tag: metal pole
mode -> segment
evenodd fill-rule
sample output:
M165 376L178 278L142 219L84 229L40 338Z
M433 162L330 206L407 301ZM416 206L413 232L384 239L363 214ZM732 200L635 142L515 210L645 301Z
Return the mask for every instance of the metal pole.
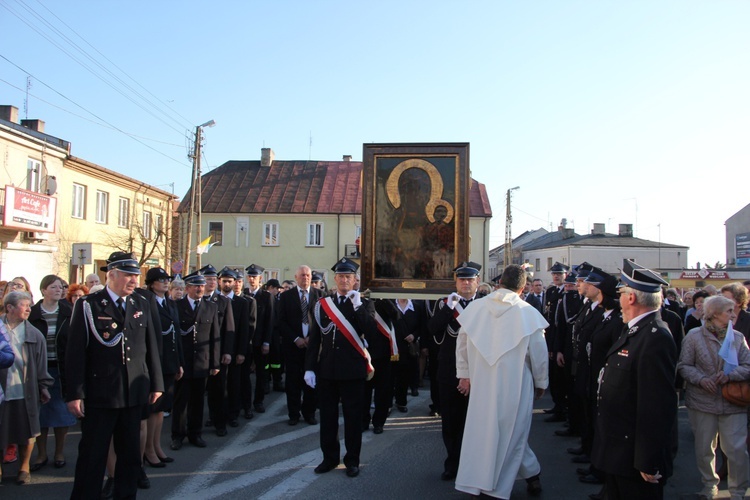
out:
M195 156L194 162L196 171L196 209L197 241L199 245L202 240L202 223L201 219L202 211L202 185L200 161L201 155L201 126L197 126L196 129ZM196 270L201 269L201 254L196 251Z
M192 244L193 222L193 215L196 204L196 185L197 187L196 177L197 167L196 162L197 154L200 142L199 136L200 132L200 127L196 127L196 131L195 144L193 154L193 166L191 182L191 196L187 222L185 230L186 232L186 241L184 258L183 263L183 276L190 273L190 255Z

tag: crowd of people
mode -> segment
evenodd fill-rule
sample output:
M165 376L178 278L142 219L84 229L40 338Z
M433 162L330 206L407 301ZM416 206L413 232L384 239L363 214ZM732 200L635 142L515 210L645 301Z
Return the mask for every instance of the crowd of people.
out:
M429 378L430 414L441 419L445 455L441 478L465 493L508 499L516 479L524 479L530 495L540 494L542 468L528 444L533 404L549 388L554 404L544 421L563 424L554 434L580 437L580 446L568 449L582 482L602 485L592 498L661 498L677 446L677 406L683 391L695 440L697 466L707 499L717 496L719 479L726 474L731 498L742 498L749 484L747 410L721 397L721 385L750 378L748 283L731 283L718 290L710 286L680 295L656 273L626 260L618 278L587 262L572 269L555 262L549 288L520 266L510 266L490 283L479 283L480 264L465 261L454 269L455 292L439 300L371 299L359 291L358 264L346 257L332 265L332 287L306 265L297 267L293 281L263 280L264 268L254 263L243 269L205 267L185 276L171 276L162 268L149 269L140 288L141 270L131 253L114 252L107 261L104 285L94 273L81 284L69 285L57 275L44 276L40 285L41 298L34 304L30 284L20 276L0 287L4 307L0 329L0 444L5 462L19 461L17 485L29 484L32 473L46 467L65 468L65 443L69 428L80 422L81 435L71 498L129 498L150 485L145 467L166 468L185 444L204 449L208 430L220 438L265 409L265 398L272 390L286 393L288 425L319 425L322 460L314 472L324 474L344 464L347 477L358 477L363 432L383 433L390 412L408 413L408 395L417 396L422 379ZM343 413L345 453L342 460L339 439L339 407ZM724 467L716 469L718 440ZM50 427L54 435L54 450L47 450ZM737 353L728 365L722 349ZM162 446L164 432L169 432L168 446Z

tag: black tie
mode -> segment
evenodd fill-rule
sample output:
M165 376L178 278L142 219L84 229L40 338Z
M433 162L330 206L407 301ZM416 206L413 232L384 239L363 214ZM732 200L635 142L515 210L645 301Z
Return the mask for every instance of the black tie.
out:
M199 305L200 299L193 301L193 310L196 311Z
M346 297L344 296L339 296L339 305L343 305L345 303Z
M302 290L301 293L302 294L301 299L302 324L308 324L308 308L309 306L306 294L308 293L304 290Z
M120 310L124 317L125 314L125 310L124 301L121 297L119 297L116 302L119 310Z

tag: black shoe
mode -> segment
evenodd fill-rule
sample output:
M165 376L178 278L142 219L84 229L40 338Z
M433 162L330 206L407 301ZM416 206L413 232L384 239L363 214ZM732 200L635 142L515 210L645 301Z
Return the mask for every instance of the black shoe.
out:
M573 437L578 436L578 433L574 432L569 429L565 429L561 430L557 430L553 433L557 436L566 437Z
M584 454L584 455L575 456L570 460L574 463L582 464L586 464L590 463L590 458L589 456Z
M219 437L223 437L227 435L228 433L225 427L221 429L216 429L216 435Z
M577 474L583 476L591 474L591 469L590 467L588 468L577 468L576 471Z
M567 453L574 455L582 455L585 453L582 447L578 447L580 448L569 448L567 449Z
M319 464L313 471L317 474L321 474L326 473L334 469L338 466L338 463L334 463L328 462L324 460L324 461Z
M207 447L207 443L203 440L201 436L195 436L197 437L189 438L189 442L193 445L200 448L204 448Z
M408 411L408 407L404 405L396 405L397 409L402 413L407 413Z
M144 454L143 458L143 462L151 467L156 468L164 468L166 467L166 463L159 460L155 461L157 462L151 462Z
M453 480L456 476L456 472L450 471L444 471L441 475L441 479L445 481Z
M182 447L183 443L182 439L172 439L170 446L171 450L180 450Z
M373 433L376 434L382 434L384 430L383 427L384 426L374 426L373 429Z
M545 418L544 417L544 422L550 423L557 422L563 422L567 419L566 418L563 414L552 414L552 415Z
M299 417L295 417L297 418L290 418L288 422L288 425L292 426L296 426L299 422Z
M260 413L265 413L265 407L263 403L262 402L260 403L256 403L254 404L254 408L255 412Z
M551 408L543 410L543 413L546 414L555 414L559 413L559 411L556 407L552 407L554 408Z
M150 489L151 485L150 481L146 474L145 470L142 465L138 474L137 483L137 487L141 489Z
M533 496L537 496L541 493L542 489L540 480L538 475L534 476L534 477L526 479L527 485L527 491L529 495Z
M207 421L206 419L205 426L208 427L213 427L214 425L212 419L208 419Z
M603 481L599 478L593 475L593 474L589 474L584 476L579 477L579 481L584 483L591 484L603 484Z
M278 381L280 382L274 382L273 386L273 390L276 392L285 392L285 385L283 381Z
M601 492L597 493L595 493L589 494L589 498L592 500L603 500L604 498L604 494Z
M157 457L161 462L165 463L170 463L174 462L174 458L166 456L164 457L158 457L158 454Z
M354 477L358 476L360 471L358 466L347 466L346 469L346 475L349 477Z
M244 410L244 418L247 420L251 420L254 416L254 415L252 411L253 410L248 409Z
M46 457L43 461L31 464L30 468L30 472L36 472L46 465L48 464L48 460Z
M318 424L318 420L313 416L312 415L310 416L304 417L305 422L309 424L310 425L316 425Z
M237 419L233 419L228 422L228 424L229 426L235 428L239 426L238 420Z
M411 396L415 397L419 396L419 392L417 388L415 388L411 390Z
M100 498L103 500L109 500L113 499L114 487L114 479L108 476L101 492Z

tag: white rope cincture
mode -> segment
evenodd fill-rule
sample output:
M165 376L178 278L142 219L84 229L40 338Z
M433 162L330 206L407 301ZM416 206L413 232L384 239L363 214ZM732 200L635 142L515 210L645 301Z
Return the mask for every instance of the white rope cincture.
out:
M89 302L85 300L83 308L85 316L88 321L90 329L93 334L94 338L102 345L109 347L113 347L117 345L121 340L124 336L123 332L117 333L113 339L108 341L104 340L99 334L95 326L94 320L91 308Z
M171 324L169 329L166 331L162 331L162 335L165 336L170 334L175 331L174 324Z
M328 335L331 331L335 329L335 324L331 321L328 326L324 328L321 321L320 312L320 303L319 301L315 303L314 312L314 318L320 329L322 335Z

